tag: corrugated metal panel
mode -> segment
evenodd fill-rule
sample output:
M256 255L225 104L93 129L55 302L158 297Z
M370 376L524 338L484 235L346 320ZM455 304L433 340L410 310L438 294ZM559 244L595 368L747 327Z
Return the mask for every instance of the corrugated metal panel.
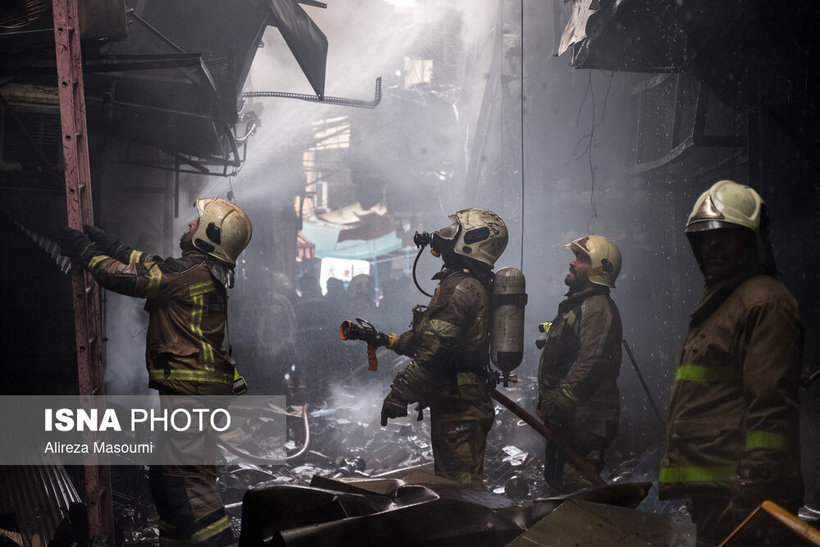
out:
M80 497L63 466L0 466L0 513L16 515L17 524L26 546L37 545L47 545L53 538L58 527L65 519L72 504L81 502Z

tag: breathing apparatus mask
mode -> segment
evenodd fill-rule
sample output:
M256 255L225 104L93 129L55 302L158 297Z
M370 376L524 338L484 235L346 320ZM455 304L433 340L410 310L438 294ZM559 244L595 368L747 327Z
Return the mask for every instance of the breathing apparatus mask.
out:
M420 233L416 232L414 236L414 242L418 248L422 249L429 243L431 254L436 257L441 257L453 251L453 249L460 230L459 224L455 222L432 233L424 232Z
M429 244L432 255L442 258L446 265L469 268L479 278L487 276L490 293L490 356L494 365L500 370L501 374L491 374L492 383L515 381L511 373L521 362L523 355L523 335L524 311L527 301L524 275L519 269L506 267L493 274L492 270L506 247L508 239L507 227L496 213L485 209L472 208L460 210L449 216L452 223L430 234L426 232L415 234L414 241L419 251L413 266L413 279L419 291L428 296L433 296L421 289L416 276L416 265L423 249Z

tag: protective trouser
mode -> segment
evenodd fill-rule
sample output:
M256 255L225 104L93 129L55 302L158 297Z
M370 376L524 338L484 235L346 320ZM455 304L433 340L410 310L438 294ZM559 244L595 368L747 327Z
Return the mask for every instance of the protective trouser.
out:
M149 478L152 495L159 515L160 545L171 547L184 546L220 547L234 545L236 541L221 500L216 479L216 468L212 466L155 466L150 467Z
M484 473L484 456L486 445L486 437L494 421L494 407L484 388L478 385L472 386L461 386L459 390L461 397L444 397L431 404L431 438L434 456L434 474L462 483L482 486Z
M216 434L213 430L200 431L195 428L190 431L161 432L155 439L156 454L165 465L152 465L149 472L149 484L159 517L160 543L163 547L191 546L218 547L234 545L236 541L225 511L219 490L216 466L211 463L199 465L199 462L216 462ZM162 407L167 410L195 405L195 399L166 394L160 398Z

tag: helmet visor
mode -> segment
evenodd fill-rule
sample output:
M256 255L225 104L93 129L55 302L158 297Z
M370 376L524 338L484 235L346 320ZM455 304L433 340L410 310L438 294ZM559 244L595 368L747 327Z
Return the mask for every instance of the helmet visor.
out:
M433 233L431 244L431 250L440 255L453 249L461 227L455 221L454 223L438 230Z
M452 224L442 228L433 233L439 238L449 242L454 242L458 235L460 225L455 222Z
M707 231L712 230L729 228L733 227L737 227L740 225L729 222L718 220L701 220L697 221L694 221L685 227L685 233L690 233Z

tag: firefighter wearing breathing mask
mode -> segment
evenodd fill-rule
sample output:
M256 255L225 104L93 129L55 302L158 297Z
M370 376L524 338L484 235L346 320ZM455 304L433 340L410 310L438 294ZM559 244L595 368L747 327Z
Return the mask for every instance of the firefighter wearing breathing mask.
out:
M223 343L227 318L227 289L233 286L235 261L251 239L252 229L248 215L235 204L222 198L206 198L195 201L198 218L188 223L188 231L179 239L183 257L164 259L127 247L98 228L86 226L83 231L65 229L61 243L62 253L71 257L89 272L102 287L125 295L146 299L145 309L149 314L146 346L146 359L149 376L149 387L158 389L163 407L176 395L231 395L241 380ZM162 545L182 545L219 546L236 544L220 495L214 465L151 465L150 486L159 516L160 541ZM216 447L214 435L190 434L170 440L160 437L156 450L172 461L185 460L176 456L194 451L215 456Z
M461 210L449 216L453 223L431 234L431 251L443 260L443 268L432 278L439 282L427 308L414 310L412 329L397 337L390 335L387 345L397 353L412 357L410 364L397 374L384 401L381 413L381 424L386 425L388 419L406 416L408 404L417 403L420 408L429 407L435 474L474 487L482 487L486 437L494 420L494 407L488 392L489 356L489 290L493 275L492 268L506 247L508 239L507 228L501 218L490 210L472 208Z
M724 179L714 184L698 198L684 228L705 281L704 293L691 318L676 373L668 412L666 450L659 476L659 494L662 499L687 498L689 510L698 529L698 545L717 545L763 501L768 499L795 513L802 503L803 484L800 467L798 396L804 331L796 301L787 288L778 280L771 247L767 206L755 189Z

